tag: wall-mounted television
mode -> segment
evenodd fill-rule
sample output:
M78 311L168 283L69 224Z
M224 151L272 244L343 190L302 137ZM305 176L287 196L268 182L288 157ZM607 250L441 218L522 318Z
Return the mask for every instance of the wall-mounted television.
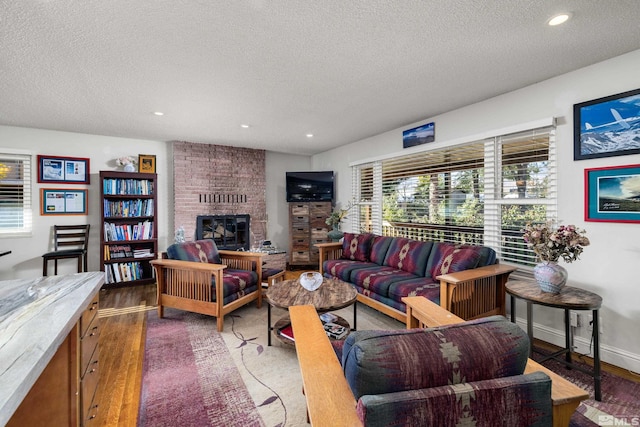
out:
M286 198L287 202L320 201L333 201L334 189L334 175L333 171L309 171L307 172L286 172Z

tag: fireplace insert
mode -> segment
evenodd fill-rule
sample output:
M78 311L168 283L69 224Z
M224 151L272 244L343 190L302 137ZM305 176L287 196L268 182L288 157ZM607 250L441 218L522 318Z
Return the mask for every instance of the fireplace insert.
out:
M239 215L197 215L196 240L207 239L213 239L219 249L230 250L249 250L251 244L250 239L250 216L246 214Z

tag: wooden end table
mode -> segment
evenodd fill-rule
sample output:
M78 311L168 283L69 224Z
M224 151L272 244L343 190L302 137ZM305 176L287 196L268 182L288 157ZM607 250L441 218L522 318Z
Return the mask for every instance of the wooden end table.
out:
M271 346L271 334L277 327L272 326L271 311L272 306L288 310L290 306L303 305L313 305L318 313L332 311L354 305L354 313L353 326L350 330L356 330L356 323L357 319L356 308L357 291L353 286L338 279L330 278L332 279L324 278L322 285L314 291L309 291L302 287L298 280L286 280L272 284L267 291L265 296L268 302L268 345ZM285 326L286 322L281 319L275 325L279 327Z
M594 394L597 401L601 401L601 377L598 315L603 299L597 294L575 287L565 286L559 294L555 294L541 291L540 287L533 281L507 281L506 292L511 296L511 321L515 323L516 315L515 297L525 300L527 305L527 330L530 340L530 358L533 352L533 330L532 305L536 304L556 308L564 309L565 337L565 348L543 358L540 362L550 359L557 360L569 368L575 369L594 377ZM591 310L593 322L592 329L594 360L593 371L587 370L572 363L571 349L570 310ZM564 360L559 357L565 355Z

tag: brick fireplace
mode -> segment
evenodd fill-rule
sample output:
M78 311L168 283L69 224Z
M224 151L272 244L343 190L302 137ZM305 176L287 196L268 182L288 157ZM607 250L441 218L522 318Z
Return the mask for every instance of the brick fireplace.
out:
M174 229L184 226L186 240L194 240L196 235L197 217L205 215L250 215L250 247L266 239L266 195L265 151L243 148L185 142L173 142L174 177Z

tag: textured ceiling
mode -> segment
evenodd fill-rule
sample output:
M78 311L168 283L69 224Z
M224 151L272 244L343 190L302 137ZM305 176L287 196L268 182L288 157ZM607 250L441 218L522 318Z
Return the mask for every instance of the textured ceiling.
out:
M403 126L640 48L640 6L637 0L348 0L0 0L0 124L95 134L166 141L178 140L257 148L289 153L312 154ZM570 11L573 19L560 27L549 27L545 23L553 14ZM154 110L166 113L161 117L153 115Z

